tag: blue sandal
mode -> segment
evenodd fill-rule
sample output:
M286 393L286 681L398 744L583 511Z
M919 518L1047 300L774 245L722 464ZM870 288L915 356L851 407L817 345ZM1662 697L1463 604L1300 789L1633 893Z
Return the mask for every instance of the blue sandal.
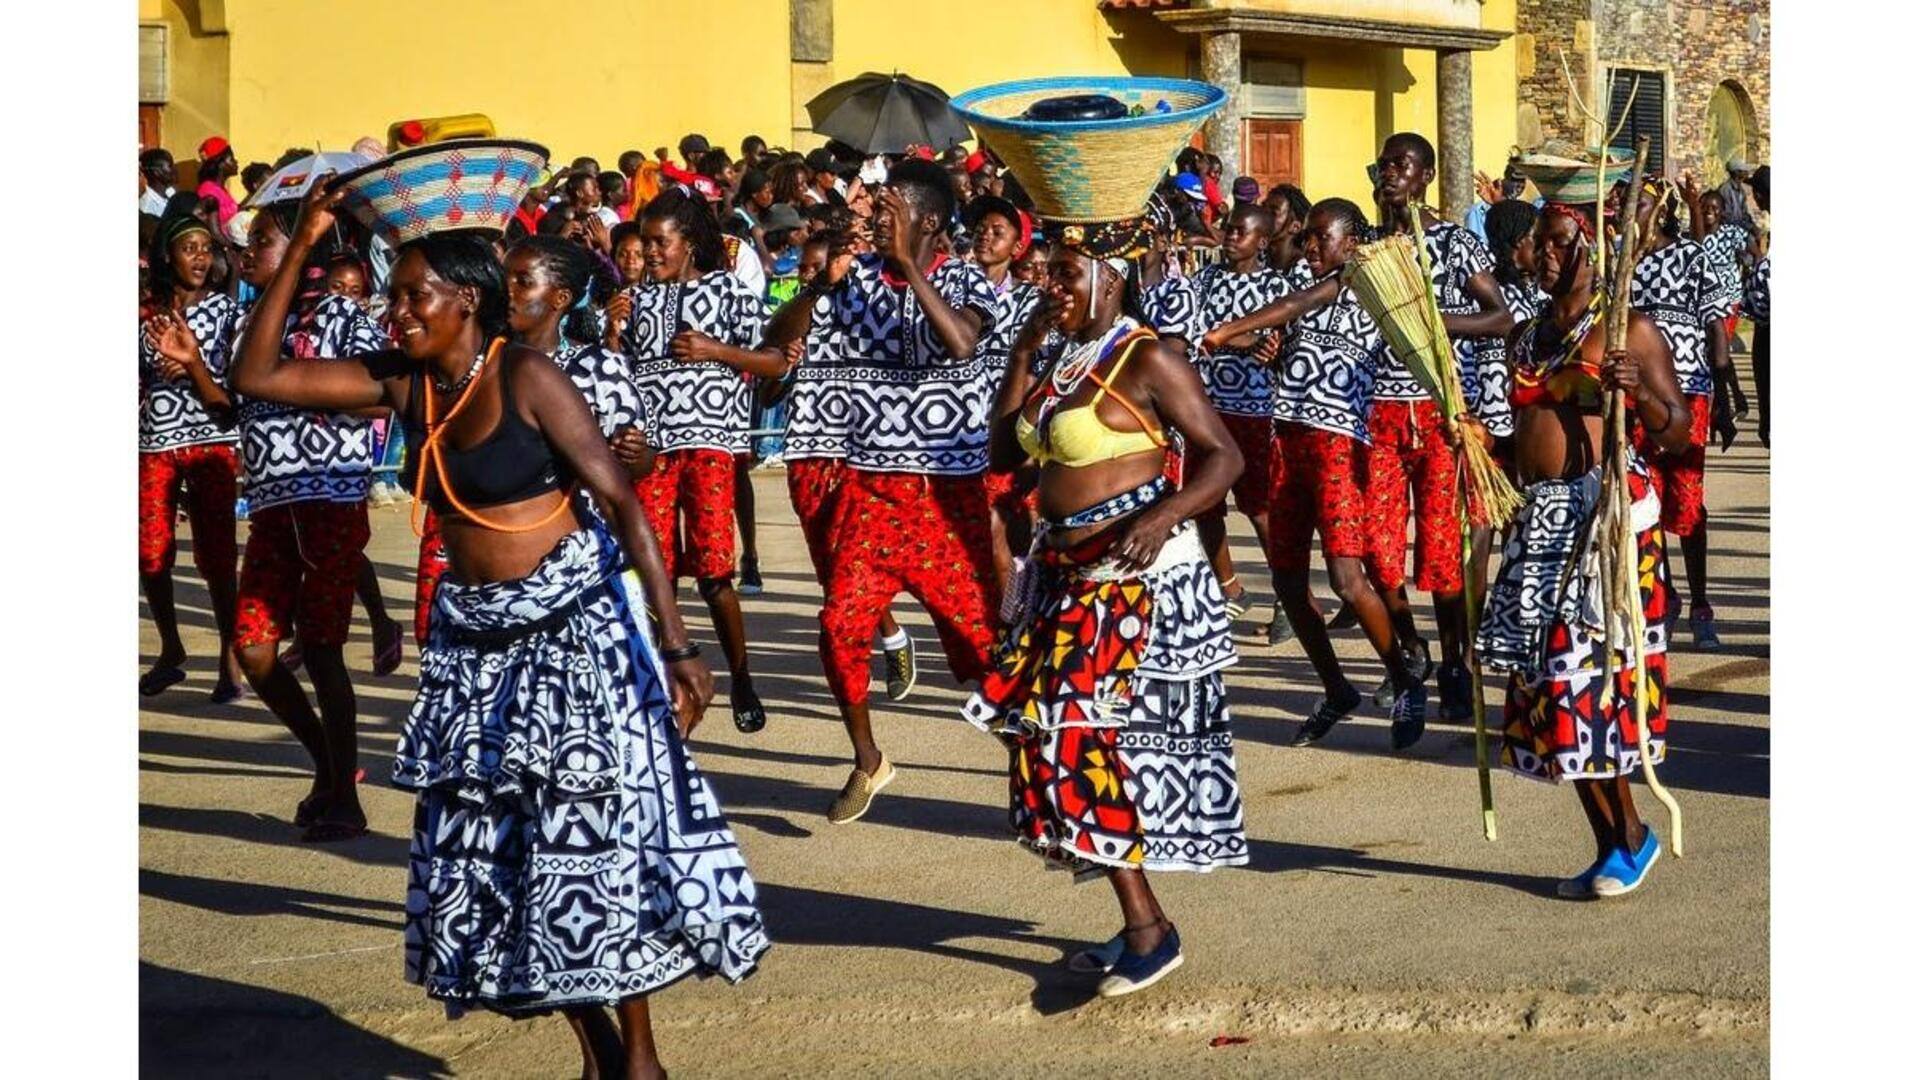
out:
M1161 943L1151 952L1143 956L1123 949L1120 957L1107 976L1098 984L1097 991L1100 997L1108 998L1126 995L1149 987L1179 967L1184 960L1176 927L1169 926Z
M1113 969L1125 949L1125 931L1123 930L1105 943L1073 954L1066 962L1070 971L1085 974L1105 974Z

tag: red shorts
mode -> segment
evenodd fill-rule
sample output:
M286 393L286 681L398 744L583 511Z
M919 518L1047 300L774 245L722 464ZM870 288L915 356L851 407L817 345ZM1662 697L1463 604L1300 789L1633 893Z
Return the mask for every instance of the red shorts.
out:
M295 629L303 645L340 646L346 639L361 563L370 535L366 504L306 501L253 511L239 584L235 648L277 643Z
M989 505L994 512L1005 519L1015 519L1032 515L1037 495L1037 471L1024 468L1004 471L990 468L983 476Z
M894 596L904 591L918 600L933 619L954 676L962 682L977 680L988 671L998 602L985 488L980 476L948 477L849 470L840 489L831 534L832 561L821 619L820 649L830 690L843 706L867 701L873 637Z
M1353 437L1292 422L1277 422L1271 458L1271 497L1269 503L1269 565L1276 573L1309 571L1313 533L1319 531L1325 557L1363 558L1367 553L1366 510L1366 446Z
M1270 458L1273 447L1273 422L1270 418L1222 414L1221 419L1242 453L1244 469L1231 488L1236 507L1246 516L1256 517L1268 514L1270 492ZM1223 501L1197 515L1196 519L1225 519L1226 507Z
M1414 522L1414 585L1424 592L1446 595L1462 592L1461 539L1456 460L1442 433L1440 410L1431 400L1384 400L1374 402L1369 420L1371 443L1367 456L1368 569L1375 582L1389 590L1406 584L1409 510Z
M175 561L176 518L181 488L184 482L193 543L192 558L204 579L232 581L237 561L235 506L238 493L238 459L234 444L204 444L139 454L138 471L139 505L139 574L154 575L170 571Z
M731 579L735 570L734 519L735 456L726 451L707 449L690 449L660 453L651 471L633 485L656 537L669 577L690 576L700 580Z
M425 509L417 563L414 626L417 645L424 646L427 640L433 603L439 581L446 572L448 564L441 528L436 514L430 509Z
M824 588L831 564L830 538L837 497L848 470L843 460L835 457L787 460L786 468L789 493L817 579Z
M1688 395L1690 418L1688 447L1677 455L1657 448L1641 429L1636 427L1635 442L1651 473L1655 490L1661 500L1661 526L1666 533L1679 537L1691 536L1705 523L1707 515L1704 499L1704 473L1707 447L1710 441L1712 408L1710 395Z

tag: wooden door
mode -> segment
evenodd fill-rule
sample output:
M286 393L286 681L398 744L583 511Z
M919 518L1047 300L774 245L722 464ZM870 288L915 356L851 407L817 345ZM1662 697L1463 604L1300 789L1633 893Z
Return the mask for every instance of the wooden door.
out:
M139 106L139 136L141 148L145 150L161 146L161 105L143 104Z
M1247 119L1242 122L1243 173L1255 179L1264 191L1279 183L1286 183L1304 187L1301 121L1284 119Z

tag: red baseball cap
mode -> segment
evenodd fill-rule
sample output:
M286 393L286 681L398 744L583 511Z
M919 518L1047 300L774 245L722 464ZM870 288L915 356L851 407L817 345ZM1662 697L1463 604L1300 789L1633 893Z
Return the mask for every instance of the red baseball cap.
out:
M229 142L221 136L215 135L207 138L199 146L198 150L199 158L203 161L210 161L231 149Z

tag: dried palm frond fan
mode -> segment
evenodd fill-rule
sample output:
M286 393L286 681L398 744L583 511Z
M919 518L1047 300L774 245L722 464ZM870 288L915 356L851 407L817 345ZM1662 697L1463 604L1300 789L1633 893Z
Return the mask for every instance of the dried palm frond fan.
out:
M1433 399L1449 422L1468 409L1449 337L1444 328L1433 291L1426 246L1402 233L1357 248L1346 266L1345 283L1380 328L1390 348ZM1461 464L1472 524L1504 526L1523 501L1480 440L1469 438L1462 442Z

